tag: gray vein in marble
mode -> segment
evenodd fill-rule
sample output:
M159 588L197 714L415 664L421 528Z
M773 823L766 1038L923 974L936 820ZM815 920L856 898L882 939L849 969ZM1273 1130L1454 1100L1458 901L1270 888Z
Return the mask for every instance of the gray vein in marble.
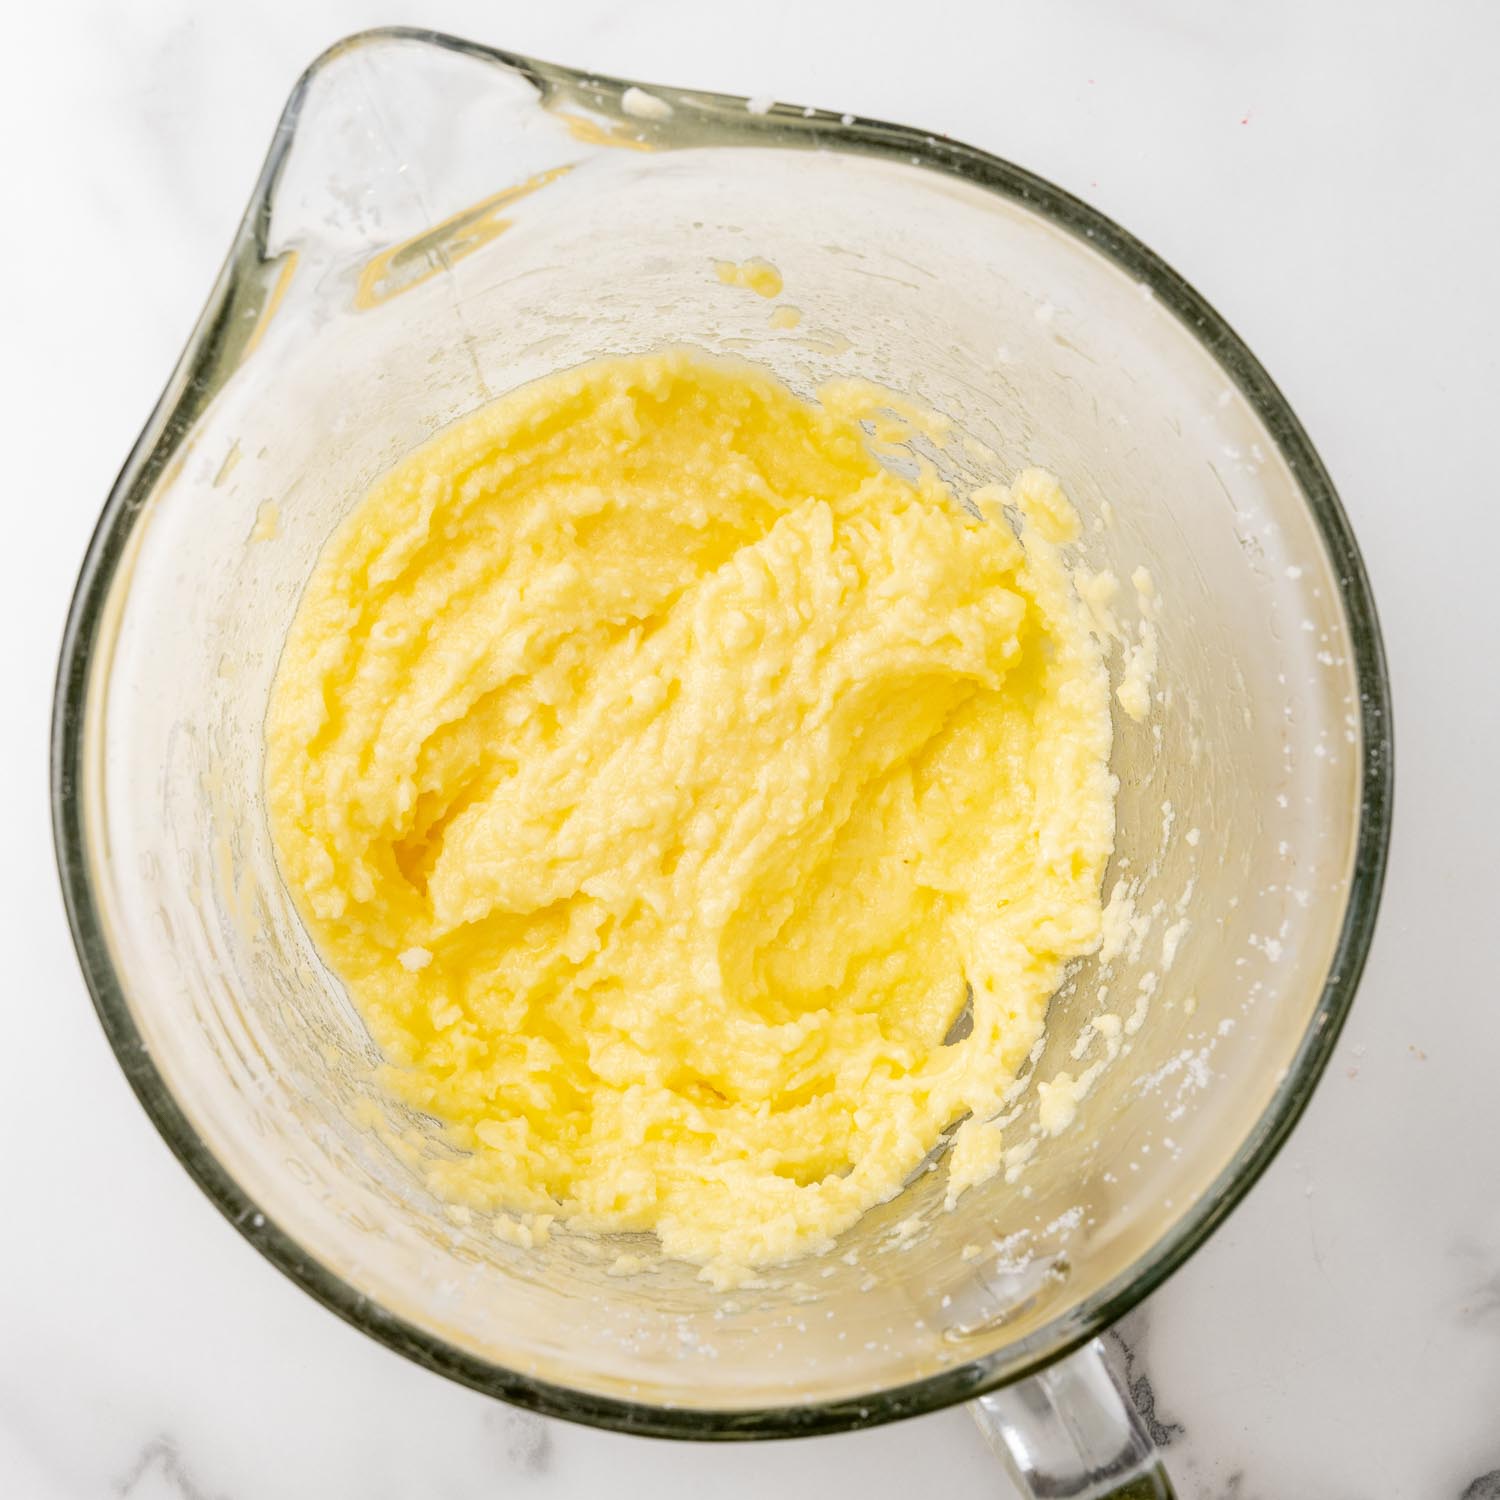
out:
M525 1475L540 1475L549 1469L553 1454L552 1429L546 1420L530 1412L515 1408L498 1406L484 1417L486 1427L498 1433L503 1443L507 1461Z
M1157 1412L1157 1394L1145 1365L1144 1349L1149 1321L1149 1310L1142 1308L1118 1325L1108 1330L1108 1340L1117 1350L1123 1365L1124 1382L1132 1402L1156 1445L1164 1449L1184 1435L1184 1426L1179 1422L1164 1419Z
M1479 1475L1467 1485L1461 1494L1460 1500L1500 1500L1500 1467L1485 1474Z
M1179 1492L1206 1500L1286 1500L1283 1496L1265 1489L1253 1479L1244 1467L1234 1469L1211 1489L1206 1487L1212 1482L1212 1476L1202 1479L1204 1488L1200 1489L1195 1485L1183 1490L1181 1476L1174 1476L1179 1481ZM1350 1500L1351 1492L1341 1491L1336 1495L1327 1492L1319 1492L1317 1500ZM1374 1495L1366 1496L1360 1493L1356 1500L1377 1500ZM1197 1478L1196 1471L1189 1469L1187 1478ZM1297 1497L1301 1500L1305 1492L1297 1490Z
M1471 1294L1465 1309L1466 1319L1478 1320L1500 1313L1500 1271L1478 1285Z
M1227 1477L1223 1487L1214 1493L1211 1500L1251 1500L1250 1493L1245 1490L1246 1475L1243 1470L1236 1470Z
M212 1493L203 1487L188 1469L175 1442L164 1435L151 1439L125 1476L116 1482L115 1491L124 1500L150 1500L156 1496L174 1496L181 1500L224 1500L223 1495Z

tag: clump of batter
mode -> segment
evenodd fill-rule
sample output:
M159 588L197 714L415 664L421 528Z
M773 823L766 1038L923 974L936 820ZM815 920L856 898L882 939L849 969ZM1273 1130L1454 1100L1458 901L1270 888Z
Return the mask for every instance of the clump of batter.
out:
M1107 672L1059 550L1078 526L1055 481L1037 470L961 504L926 464L883 464L866 432L897 440L922 418L890 393L844 381L806 403L761 368L676 350L594 362L523 387L441 433L386 474L333 534L317 564L285 644L267 721L269 817L285 876L313 936L385 1051L390 1090L440 1120L460 1156L432 1170L437 1191L467 1206L553 1216L592 1229L654 1231L666 1252L724 1275L826 1246L870 1207L894 1195L954 1122L953 1191L995 1169L999 1133L986 1123L1036 1040L1066 963L1099 943L1101 877L1114 837ZM972 1027L954 1028L972 990Z

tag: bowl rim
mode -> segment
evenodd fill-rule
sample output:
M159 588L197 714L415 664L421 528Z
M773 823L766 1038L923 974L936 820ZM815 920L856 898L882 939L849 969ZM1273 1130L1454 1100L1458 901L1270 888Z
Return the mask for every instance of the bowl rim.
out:
M1253 354L1209 303L1145 245L1091 206L1021 166L957 141L895 124L781 104L764 111L739 97L670 88L579 72L423 28L392 26L357 32L332 45L306 69L291 92L233 247L180 361L111 490L85 554L65 625L56 680L49 754L53 839L67 917L84 978L109 1043L142 1107L173 1153L221 1213L264 1257L330 1311L398 1353L458 1383L543 1414L643 1436L719 1440L811 1435L870 1426L944 1408L1033 1374L1087 1342L1137 1305L1199 1249L1266 1170L1304 1111L1345 1021L1370 949L1387 861L1393 806L1393 747L1390 687L1378 618L1363 561L1332 481L1290 405ZM778 1406L706 1409L624 1400L541 1380L486 1360L383 1308L318 1260L260 1209L198 1135L148 1052L113 964L89 870L85 830L87 716L93 651L133 529L150 491L204 407L206 379L226 354L229 297L244 257L263 249L270 205L311 84L333 61L359 48L415 43L472 57L522 75L544 90L562 85L617 101L627 88L642 88L722 114L732 109L736 131L775 146L829 146L894 159L962 180L1018 202L1098 251L1143 285L1192 333L1258 415L1296 479L1340 586L1360 704L1360 816L1344 915L1321 995L1295 1055L1249 1134L1207 1190L1144 1255L1099 1290L1017 1344L902 1385L859 1396Z

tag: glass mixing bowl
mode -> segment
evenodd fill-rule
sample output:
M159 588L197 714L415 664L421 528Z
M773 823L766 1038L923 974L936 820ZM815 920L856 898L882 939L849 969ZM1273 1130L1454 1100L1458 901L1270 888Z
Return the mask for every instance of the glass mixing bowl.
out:
M201 1187L260 1252L331 1309L401 1353L476 1388L545 1412L635 1432L718 1439L808 1433L874 1423L969 1399L1036 1494L1167 1493L1090 1341L1200 1246L1269 1161L1308 1100L1350 1002L1372 934L1391 814L1388 687L1371 594L1344 513L1301 427L1257 361L1198 295L1140 244L1085 205L1022 170L960 144L888 125L674 89L645 91L430 34L388 29L351 38L322 57L294 89L227 264L165 393L111 493L84 563L63 646L53 731L53 816L64 891L82 965L108 1035L144 1107ZM373 1043L302 931L274 862L262 799L262 722L280 643L320 544L377 473L439 428L518 383L592 356L682 341L763 361L801 391L840 373L873 377L952 415L970 437L953 478L971 484L1039 463L1060 475L1086 520L1080 563L1129 578L1144 565L1156 596L1121 590L1132 650L1153 630L1159 662L1148 720L1116 713L1119 837L1109 876L1116 940L1071 975L1010 1115L1008 1169L943 1213L941 1161L819 1257L719 1293L639 1240L605 1243L565 1232L530 1250L430 1197L417 1167L443 1144L375 1085ZM718 281L713 262L757 256L778 266L801 325L772 328L767 301ZM1115 1050L1064 1131L1040 1130L1037 1086ZM1092 1022L1105 1010L1125 1020L1112 1038Z

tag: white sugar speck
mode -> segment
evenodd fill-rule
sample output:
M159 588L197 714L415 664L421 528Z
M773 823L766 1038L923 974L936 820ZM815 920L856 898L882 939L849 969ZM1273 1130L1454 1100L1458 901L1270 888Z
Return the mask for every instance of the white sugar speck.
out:
M625 90L621 100L622 108L626 114L639 119L662 120L670 118L673 113L673 106L665 100L635 86L631 86Z

